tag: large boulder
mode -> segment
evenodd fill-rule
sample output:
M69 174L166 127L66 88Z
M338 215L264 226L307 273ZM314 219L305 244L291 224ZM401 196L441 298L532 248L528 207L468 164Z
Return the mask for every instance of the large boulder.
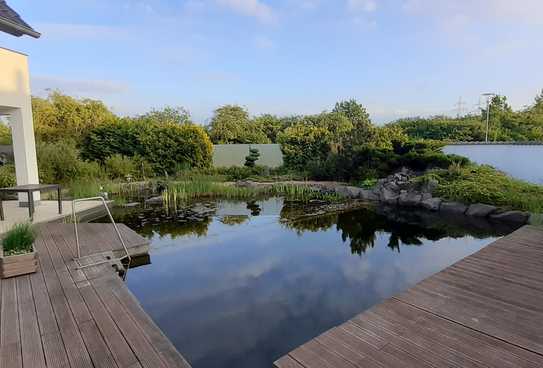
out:
M362 194L363 189L358 187L338 185L335 189L335 192L340 195L349 198L360 198Z
M377 191L373 190L361 189L360 196L360 198L365 200L372 201L379 201L379 194Z
M491 205L476 203L478 204L473 204L469 206L468 210L466 211L466 215L470 216L479 217L486 217L495 212L496 212L497 208L497 207Z
M402 206L415 207L421 206L420 205L423 196L419 193L415 192L404 192L402 193L401 193L398 199L398 204Z
M467 211L468 207L465 205L461 203L455 202L442 202L440 207L440 211L446 213L452 214L456 214L458 215L463 214Z
M494 213L489 216L491 219L506 222L518 224L526 224L529 220L531 214L527 212L517 211L506 211L504 212Z
M420 205L424 208L431 211L439 211L442 201L440 198L429 198L421 201Z
M398 202L399 195L396 193L385 188L382 188L380 192L380 200L385 203L390 205L393 204L397 204Z

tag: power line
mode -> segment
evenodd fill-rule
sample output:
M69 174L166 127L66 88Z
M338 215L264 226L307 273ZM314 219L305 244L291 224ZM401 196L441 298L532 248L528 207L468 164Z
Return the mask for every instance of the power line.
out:
M466 104L467 103L463 101L462 96L460 96L458 102L454 105L458 108L456 109L457 113L457 118L459 118L464 115L465 108Z

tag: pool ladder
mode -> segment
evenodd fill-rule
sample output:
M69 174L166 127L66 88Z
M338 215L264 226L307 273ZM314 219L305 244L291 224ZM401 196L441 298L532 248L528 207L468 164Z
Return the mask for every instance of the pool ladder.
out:
M76 238L77 255L74 259L77 265L77 269L82 269L103 264L120 265L119 264L123 265L123 261L127 260L127 265L123 267L128 270L131 261L131 257L124 241L107 204L103 197L99 196L100 197L95 197L76 199L72 200L72 219L74 224L75 240ZM124 251L125 255L117 258L113 256L113 248L111 253L109 252L96 253L82 257L81 254L81 250L77 225L78 224L76 208L76 204L88 201L101 201L103 205L120 242ZM97 261L91 257L96 256L103 256L104 259ZM91 261L89 262L81 263L81 261L87 259ZM126 277L127 272L124 272L123 279Z

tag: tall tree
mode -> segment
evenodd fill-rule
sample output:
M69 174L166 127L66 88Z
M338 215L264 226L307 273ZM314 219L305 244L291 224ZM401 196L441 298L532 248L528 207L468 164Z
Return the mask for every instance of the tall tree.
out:
M247 110L239 106L233 105L227 105L216 109L214 115L208 128L208 132L211 139L214 144L248 144L269 143L270 141L266 135L259 129L259 127L251 122Z
M103 102L90 99L77 99L71 96L65 95L58 91L54 91L49 94L47 98L32 97L32 102L34 125L37 138L50 141L54 141L63 138L73 139L78 141L91 129L104 123L113 121L118 118L107 108Z
M332 112L334 112L342 114L350 120L353 126L353 130L350 139L351 143L355 145L364 144L368 142L370 138L373 126L369 116L364 106L359 103L354 99L337 102Z
M160 109L152 109L151 111L139 116L138 118L150 120L157 123L165 123L186 124L191 123L191 117L189 111L183 107L178 106L178 107L165 106L164 108Z

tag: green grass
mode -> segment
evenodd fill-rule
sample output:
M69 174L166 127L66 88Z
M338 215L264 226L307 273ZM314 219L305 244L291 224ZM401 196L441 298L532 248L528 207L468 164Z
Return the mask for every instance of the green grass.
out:
M29 253L33 251L32 246L36 236L34 231L30 223L23 223L14 225L12 229L6 233L2 241L4 256L8 256Z
M483 203L512 209L539 212L543 212L543 186L528 183L511 177L489 166L469 165L465 166L453 165L447 170L433 170L418 180L424 181L432 178L440 182L434 195L448 200L457 201L465 203Z
M167 186L162 195L164 205L169 208L174 208L180 203L185 203L192 200L204 198L211 199L231 199L242 200L259 198L273 196L282 196L289 200L305 202L316 199L330 201L336 201L341 198L335 194L328 194L317 191L307 186L287 184L278 184L253 187L239 187L213 181L213 177L202 177L197 180L193 180L170 182Z

